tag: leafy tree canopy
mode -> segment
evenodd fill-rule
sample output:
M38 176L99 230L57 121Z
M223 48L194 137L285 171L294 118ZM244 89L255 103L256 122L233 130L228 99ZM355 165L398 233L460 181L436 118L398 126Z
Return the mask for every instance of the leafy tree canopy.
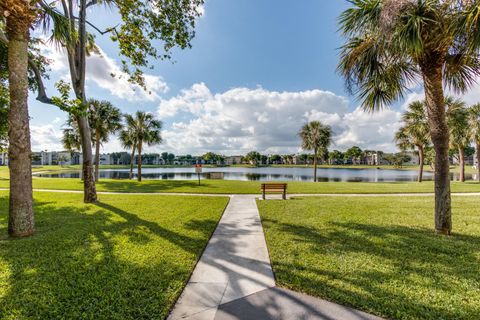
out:
M245 157L244 158L245 160L254 164L256 164L260 161L262 156L261 155L259 152L255 151L250 151L252 152L247 153Z
M77 24L79 14L78 10L83 6L87 9L93 6L102 4L109 7L112 17L117 13L120 19L103 30L93 22L86 19L87 30L86 52L89 53L98 51L95 45L95 33L102 35L108 34L113 41L118 43L121 58L122 70L129 75L129 81L136 83L145 88L145 82L142 69L147 68L153 68L153 64L150 59L154 61L158 60L171 59L172 55L172 50L176 47L183 49L191 47L190 43L195 34L194 30L197 18L201 15L201 10L204 0L148 0L77 0L72 7L63 2L56 0L48 3L40 2L44 17L41 21L41 27L51 33L51 38L64 47L68 48L78 41L78 30L71 28L72 24Z
M362 151L358 146L354 146L350 148L344 153L345 157L350 158L358 158L362 156Z

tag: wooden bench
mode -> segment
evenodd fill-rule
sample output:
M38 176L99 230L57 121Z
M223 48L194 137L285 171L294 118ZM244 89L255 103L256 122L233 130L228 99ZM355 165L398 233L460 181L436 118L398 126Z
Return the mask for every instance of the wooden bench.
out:
M265 197L266 193L282 193L282 196L283 200L286 200L286 196L287 184L285 183L263 183L261 185L262 199L265 200Z

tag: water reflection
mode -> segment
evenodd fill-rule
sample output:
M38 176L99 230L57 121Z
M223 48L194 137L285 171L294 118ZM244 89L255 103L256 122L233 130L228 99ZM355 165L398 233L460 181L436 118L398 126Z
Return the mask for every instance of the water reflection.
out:
M236 167L225 167L221 168L204 168L201 175L202 179L208 179L211 172L219 172L223 173L223 179L228 180L259 181L313 181L313 169L302 167L289 168L267 167L254 168ZM413 170L400 170L371 168L367 169L319 168L317 174L318 181L325 182L405 182L417 180L417 172ZM194 168L144 168L142 171L142 178L154 180L194 180L198 178L197 174L194 172ZM100 178L119 179L129 179L129 169L110 169L100 171ZM41 177L62 178L80 178L80 173L76 171L71 172L51 173L42 173L36 175ZM432 180L434 175L430 172L424 172L424 180ZM458 180L457 174L452 174L452 180ZM471 175L467 175L467 179L476 178Z

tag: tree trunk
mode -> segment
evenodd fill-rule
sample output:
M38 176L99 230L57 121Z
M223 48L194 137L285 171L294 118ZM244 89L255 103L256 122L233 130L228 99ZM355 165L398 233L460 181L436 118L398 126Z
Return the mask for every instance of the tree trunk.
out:
M132 148L131 158L130 163L130 168L129 179L131 180L133 177L133 171L135 156L136 145L135 144Z
M465 149L463 148L459 148L458 153L459 151L459 158L460 172L459 181L461 182L465 182Z
M477 180L480 184L480 141L477 141L476 144L476 148L477 166Z
M86 102L85 87L86 57L86 0L79 0L79 6L78 29L78 40L75 44L75 48L67 47L67 54L69 63L71 78L76 98L84 103ZM97 196L95 184L92 149L91 132L87 116L83 115L75 115L78 126L81 139L83 162L82 167L84 186L84 203L92 203L97 201ZM76 19L70 12L69 18L74 25Z
M423 176L424 158L424 148L422 145L418 145L419 159L419 167L418 178L418 182L422 182L423 180Z
M98 182L99 178L99 170L100 152L100 135L96 130L95 145L95 181Z
M9 39L8 52L8 59L10 106L8 114L9 158L10 187L9 198L9 209L8 232L10 236L19 237L32 235L34 232L34 221L31 168L31 149L28 108L28 52L29 26L19 23L18 25L7 19L7 29Z
M314 149L314 182L317 182L317 149Z
M84 197L84 203L93 203L97 201L97 197L95 183L93 161L90 127L89 126L87 117L77 117L77 121L81 138L83 161L83 167Z
M139 141L138 144L138 159L137 163L138 175L137 179L139 183L140 182L142 181L141 169L142 171L142 156L141 158L142 150L142 141Z
M443 89L442 59L438 59L438 57L430 57L429 61L433 61L432 65L428 65L422 66L429 125L430 133L435 152L435 229L436 233L446 234L450 234L452 226L451 211L451 196L450 183L449 160L448 149L449 151L449 133L446 118L445 105Z

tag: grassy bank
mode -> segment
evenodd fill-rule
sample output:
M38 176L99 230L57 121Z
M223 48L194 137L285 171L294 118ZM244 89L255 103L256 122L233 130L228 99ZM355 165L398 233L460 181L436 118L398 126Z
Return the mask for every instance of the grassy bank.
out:
M154 192L159 193L177 192L192 193L237 194L255 194L259 192L261 182L253 181L211 180L202 180L199 187L197 180L145 180L140 183L134 180L101 179L97 184L97 191L117 192L150 193ZM414 182L374 183L348 182L320 182L316 183L310 182L288 181L288 193L304 193L309 194L322 193L326 194L353 193L367 194L372 193L426 193L433 192L434 188L432 180L421 183ZM33 188L42 189L67 190L83 190L83 182L79 179L57 178L45 178L33 177ZM474 181L467 181L466 183L452 182L452 192L480 192L480 185ZM9 188L8 172L4 166L0 171L0 188ZM50 167L35 168L34 171L59 170L59 167L49 166Z
M454 234L449 237L434 235L433 231L433 198L344 198L340 201L334 198L318 197L314 198L300 198L287 201L258 201L275 275L279 285L353 307L391 319L476 319L480 313L480 215L478 209L479 197L454 197Z
M81 195L41 193L35 194L36 235L30 238L11 240L6 238L8 194L4 191L0 193L0 319L119 319L164 318L180 293L219 219L228 200L224 198L157 196L101 196L99 204L83 205Z

